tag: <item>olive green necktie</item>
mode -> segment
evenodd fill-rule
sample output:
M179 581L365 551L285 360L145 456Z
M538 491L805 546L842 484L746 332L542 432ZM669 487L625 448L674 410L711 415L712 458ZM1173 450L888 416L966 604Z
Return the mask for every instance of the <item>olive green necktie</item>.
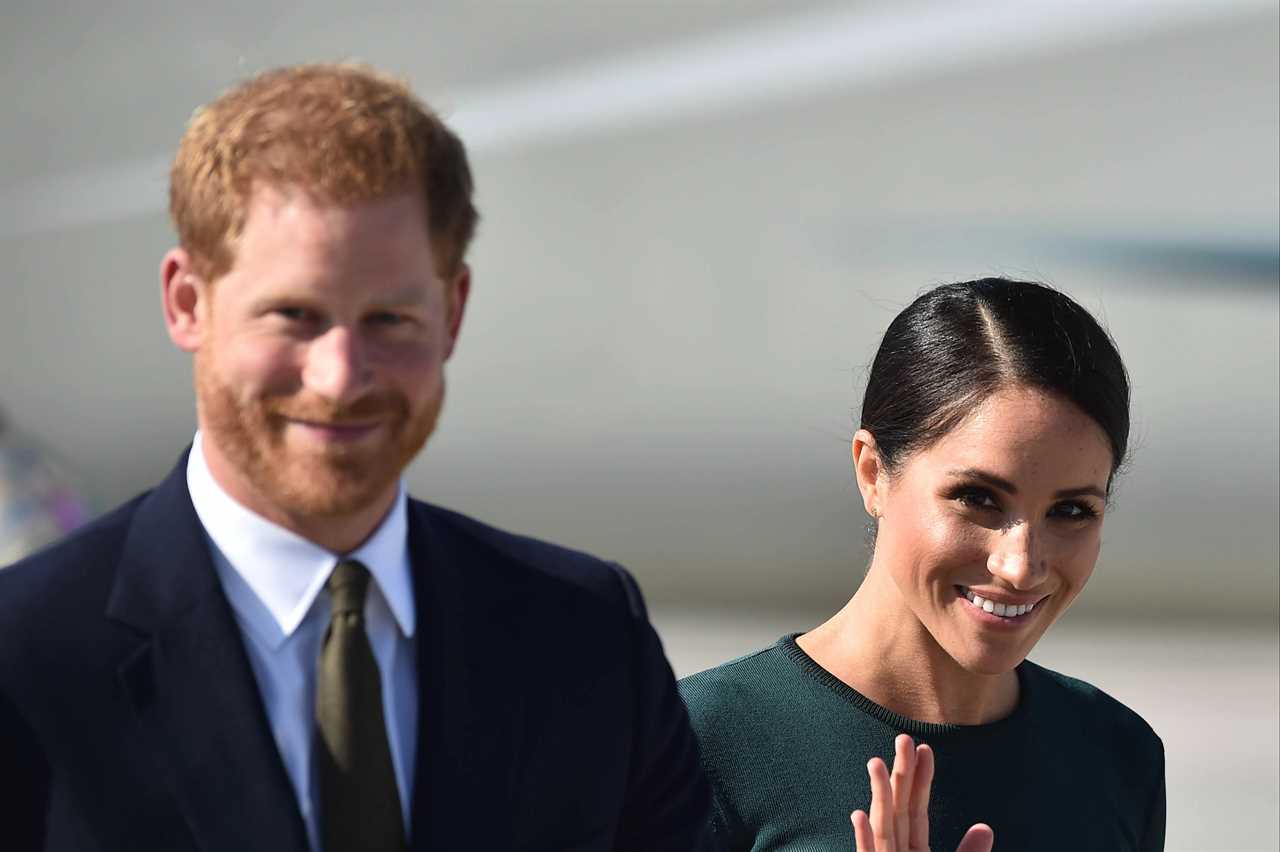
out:
M316 753L323 852L401 852L405 849L404 827L384 717L381 684L378 666L365 628L364 607L370 576L364 565L351 559L338 562L326 584L331 600L331 620L320 655L316 693Z

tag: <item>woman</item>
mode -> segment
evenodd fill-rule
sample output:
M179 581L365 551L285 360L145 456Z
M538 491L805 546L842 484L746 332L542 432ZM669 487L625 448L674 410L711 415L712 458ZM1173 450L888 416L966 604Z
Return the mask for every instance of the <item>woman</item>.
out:
M1124 366L1109 336L1082 307L1053 289L1033 283L986 279L937 287L914 301L890 325L874 359L852 448L854 472L865 509L875 521L874 551L866 576L846 606L818 628L682 681L681 686L716 794L715 830L725 851L849 849L850 809L872 807L852 816L860 850L937 849L982 849L990 826L1000 850L1158 850L1164 846L1163 744L1140 717L1098 689L1024 660L1042 634L1071 604L1095 568L1112 481L1127 452L1129 387ZM910 775L933 781L913 797ZM896 755L893 781L880 759Z

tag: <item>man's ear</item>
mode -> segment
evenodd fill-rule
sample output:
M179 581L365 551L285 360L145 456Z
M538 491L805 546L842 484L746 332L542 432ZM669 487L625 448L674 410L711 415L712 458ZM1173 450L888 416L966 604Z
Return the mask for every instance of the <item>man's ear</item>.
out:
M471 281L471 270L467 264L462 263L452 278L446 281L446 297L447 327L449 339L445 357L447 358L452 355L457 342L467 301L469 296Z
M855 477L864 502L864 508L870 517L879 518L883 513L884 490L887 480L887 472L881 460L874 436L866 429L859 429L852 440L852 458Z
M190 254L182 248L175 248L167 252L160 265L160 276L162 288L162 303L167 331L173 343L182 350L194 353L199 349L205 333L208 319L210 291L207 282L196 273Z

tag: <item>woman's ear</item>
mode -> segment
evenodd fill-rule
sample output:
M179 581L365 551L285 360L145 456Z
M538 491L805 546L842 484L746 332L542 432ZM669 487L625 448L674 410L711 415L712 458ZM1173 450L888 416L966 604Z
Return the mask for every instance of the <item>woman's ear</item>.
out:
M195 272L189 252L180 248L169 250L162 260L160 271L162 290L162 305L167 330L172 341L178 348L188 352L198 351L204 334L204 319L208 313L208 306L201 303L209 298L209 291L205 281Z
M873 435L865 429L859 429L853 438L851 451L854 471L859 490L862 496L865 510L871 517L879 519L882 515L886 473Z

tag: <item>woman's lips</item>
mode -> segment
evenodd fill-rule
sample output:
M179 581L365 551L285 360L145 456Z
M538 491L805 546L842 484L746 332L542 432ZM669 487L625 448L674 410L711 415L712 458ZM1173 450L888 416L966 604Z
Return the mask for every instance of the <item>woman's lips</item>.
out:
M1003 593L998 601L994 596L988 596L964 586L957 586L957 590L969 609L976 615L982 616L991 623L1002 623L1013 624L1022 623L1030 619L1038 606L1049 596L1045 595L1029 596L1010 596Z

